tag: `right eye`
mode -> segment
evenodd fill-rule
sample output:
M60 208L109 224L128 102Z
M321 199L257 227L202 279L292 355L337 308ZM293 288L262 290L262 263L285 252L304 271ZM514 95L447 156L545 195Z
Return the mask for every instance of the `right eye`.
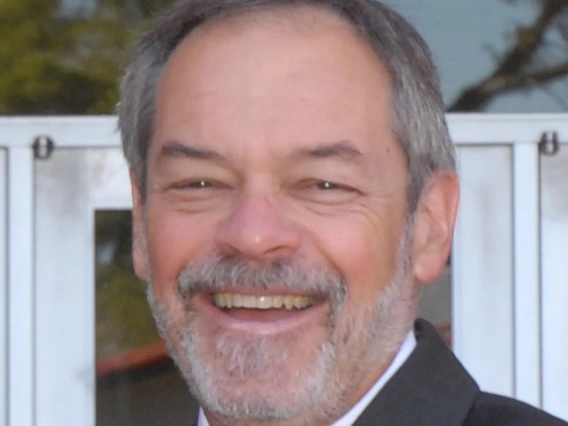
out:
M191 179L189 180L184 180L176 183L171 186L173 189L185 191L186 190L194 190L192 191L211 189L225 189L229 186L218 181L206 179Z
M204 189L213 187L214 185L213 183L207 180L200 179L182 183L179 187L179 189Z

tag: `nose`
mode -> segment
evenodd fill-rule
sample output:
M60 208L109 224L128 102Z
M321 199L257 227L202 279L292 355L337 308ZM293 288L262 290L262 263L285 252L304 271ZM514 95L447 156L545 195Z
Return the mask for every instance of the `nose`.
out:
M268 260L278 257L292 254L300 245L301 238L299 229L290 221L283 218L282 213L272 200L261 196L247 196L234 207L227 219L222 222L218 229L216 239L221 253L236 254L254 260Z

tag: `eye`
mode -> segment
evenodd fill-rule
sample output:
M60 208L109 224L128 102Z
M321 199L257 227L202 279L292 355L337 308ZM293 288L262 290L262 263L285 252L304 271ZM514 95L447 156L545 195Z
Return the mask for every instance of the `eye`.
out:
M332 190L336 190L347 189L345 186L329 181L320 181L313 184L316 189L327 191Z
M340 192L338 191L353 192L357 190L348 185L328 180L318 179L312 179L304 182L304 188L322 192Z
M227 185L221 183L216 181L205 179L194 179L190 180L179 182L172 186L174 189L183 190L202 190L220 188L220 189L227 188Z
M209 188L213 186L214 185L210 182L206 180L196 180L194 181L188 182L185 186L185 187L193 189L200 189Z
M302 198L314 201L331 202L338 202L349 199L358 194L359 190L352 186L347 184L329 180L315 178L317 179L307 179L298 184L296 193Z

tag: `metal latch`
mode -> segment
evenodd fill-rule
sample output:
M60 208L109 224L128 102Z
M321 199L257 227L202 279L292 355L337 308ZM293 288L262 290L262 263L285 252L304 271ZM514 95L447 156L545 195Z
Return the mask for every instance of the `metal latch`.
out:
M554 156L559 152L560 148L560 144L557 132L544 132L540 140L539 145L539 149L541 154L549 156Z
M49 136L45 135L41 135L36 137L33 143L34 158L44 160L49 159L55 149L55 145L53 141Z

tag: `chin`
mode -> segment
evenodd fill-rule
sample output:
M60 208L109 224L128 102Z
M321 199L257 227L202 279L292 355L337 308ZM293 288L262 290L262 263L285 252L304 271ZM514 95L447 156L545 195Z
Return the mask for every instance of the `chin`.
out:
M221 417L254 421L274 421L294 418L318 405L333 372L335 363L334 347L328 342L325 330L313 330L302 333L294 332L276 336L247 336L246 334L210 329L195 325L185 329L194 331L184 333L181 341L173 355L193 394L207 410Z

